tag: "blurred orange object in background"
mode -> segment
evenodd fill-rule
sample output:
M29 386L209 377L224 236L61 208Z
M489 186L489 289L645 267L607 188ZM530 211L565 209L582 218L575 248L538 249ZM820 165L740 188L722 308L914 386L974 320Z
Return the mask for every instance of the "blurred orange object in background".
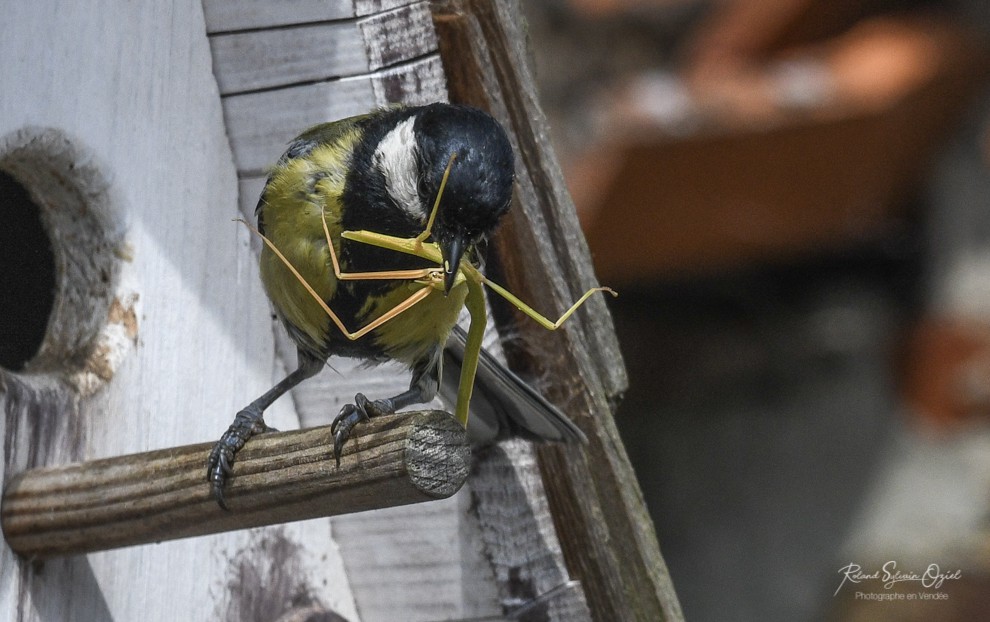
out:
M906 199L918 188L930 159L985 82L988 66L986 49L964 26L929 13L868 18L832 37L778 47L795 22L769 11L769 5L811 5L795 1L788 3L733 3L696 35L688 63L675 75L683 88L681 116L689 121L674 128L654 111L650 75L630 84L611 107L607 139L570 162L567 175L600 278L613 284L705 273L761 261L792 258L879 233L901 215ZM763 17L765 29L754 28Z

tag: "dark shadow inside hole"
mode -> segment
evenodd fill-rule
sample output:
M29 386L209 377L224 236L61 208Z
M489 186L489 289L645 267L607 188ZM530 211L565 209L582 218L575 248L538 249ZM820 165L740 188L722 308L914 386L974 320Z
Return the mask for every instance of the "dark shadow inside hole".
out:
M41 218L40 209L32 200L26 188L10 175L0 169L0 367L19 372L38 351L43 341L54 302L55 288L55 263L50 241Z

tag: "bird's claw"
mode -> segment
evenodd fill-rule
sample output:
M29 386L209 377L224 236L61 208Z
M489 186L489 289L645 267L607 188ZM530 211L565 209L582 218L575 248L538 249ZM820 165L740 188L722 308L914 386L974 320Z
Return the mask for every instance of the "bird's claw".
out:
M219 506L225 510L228 509L224 497L223 490L228 478L232 473L235 454L242 448L250 437L273 429L266 426L263 420L261 411L254 410L249 407L238 412L229 428L214 445L208 457L206 479L211 485L212 493Z
M350 436L350 432L357 424L374 416L393 414L395 409L390 400L370 400L361 393L356 393L355 398L355 403L344 405L331 425L331 432L334 437L334 453L336 464L339 468L343 446Z

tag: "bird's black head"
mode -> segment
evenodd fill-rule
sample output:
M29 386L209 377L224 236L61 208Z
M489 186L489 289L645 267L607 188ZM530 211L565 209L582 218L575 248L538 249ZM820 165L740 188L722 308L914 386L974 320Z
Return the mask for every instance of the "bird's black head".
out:
M508 210L511 197L514 173L513 153L505 131L489 114L473 108L446 104L433 104L424 107L416 114L413 128L415 139L419 177L417 191L420 203L428 214L432 210L445 172L454 157L442 195L432 233L433 240L441 247L445 261L445 285L448 292L453 284L461 258L466 249L494 231L500 219Z

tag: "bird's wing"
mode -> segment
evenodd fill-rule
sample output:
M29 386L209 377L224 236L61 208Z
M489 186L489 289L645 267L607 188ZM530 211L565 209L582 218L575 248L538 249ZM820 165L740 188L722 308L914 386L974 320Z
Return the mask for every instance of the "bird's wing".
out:
M363 120L381 112L376 111L366 114L347 118L336 121L319 124L311 127L292 140L285 151L274 166L269 171L268 182L259 199L255 210L260 232L265 233L265 224L263 220L263 209L267 201L266 195L276 174L285 169L289 163L301 157L307 156L319 145L333 145L345 138L356 125Z
M324 301L334 300L337 289L337 280L332 269L330 251L324 240L323 230L325 226L338 254L343 204L341 198L347 174L350 154L360 139L359 125L364 119L382 112L376 112L313 126L294 139L272 169L256 208L257 228L279 252L263 247L259 261L262 279L269 298L296 343L313 354L325 357L328 337L338 330L322 307L311 297L315 294ZM355 318L348 316L343 320L350 330L356 330ZM291 264L291 271L283 262Z
M468 427L468 435L472 443L480 445L515 436L537 441L566 442L586 442L586 437L577 426L552 404L486 351L482 349L471 402L471 414ZM464 330L455 325L444 349L440 394L448 402L455 403L467 336Z

